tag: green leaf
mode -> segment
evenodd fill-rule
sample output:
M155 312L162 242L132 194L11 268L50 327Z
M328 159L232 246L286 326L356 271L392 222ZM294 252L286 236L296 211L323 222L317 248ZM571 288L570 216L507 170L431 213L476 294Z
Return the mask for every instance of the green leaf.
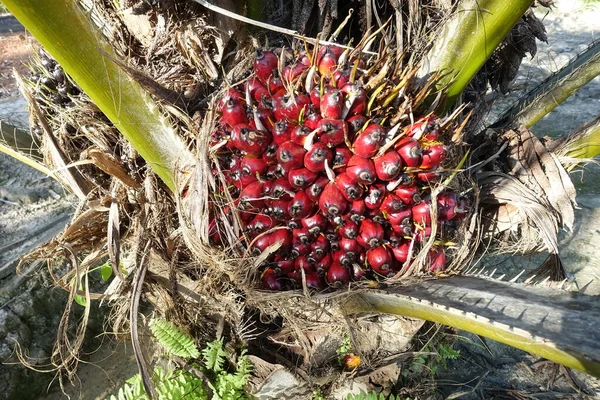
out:
M208 369L216 373L223 371L223 367L226 357L226 353L223 347L223 339L221 339L208 343L205 349L203 349L202 353L205 364Z
M104 281L108 281L112 275L113 271L109 260L107 262L100 266L101 276L102 280Z
M201 355L196 346L193 338L180 330L174 325L166 320L158 319L153 319L150 326L152 333L159 342L169 353L186 359L191 358L197 358Z

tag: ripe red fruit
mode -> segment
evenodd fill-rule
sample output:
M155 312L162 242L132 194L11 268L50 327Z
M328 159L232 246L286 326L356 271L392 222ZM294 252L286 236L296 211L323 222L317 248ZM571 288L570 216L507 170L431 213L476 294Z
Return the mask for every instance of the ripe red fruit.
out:
M335 147L334 152L333 164L333 168L338 168L347 166L348 162L352 158L353 154L345 145L342 145Z
M341 90L345 95L348 109L346 109L347 115L352 115L361 114L365 112L367 103L367 94L360 84L356 83L346 83Z
M257 214L246 226L247 230L254 234L258 234L266 231L272 228L274 222L272 218L266 215L262 214Z
M249 175L255 177L258 175L263 175L266 171L268 167L265 161L261 158L252 157L247 155L242 158L240 166L242 175Z
M313 266L309 263L306 256L301 256L295 259L295 270L299 271L303 269L305 273L309 273L314 271L314 270Z
M276 272L271 268L266 268L261 277L262 287L263 289L275 291L280 291L284 289L284 284L282 280L278 278Z
M245 87L247 92L255 101L260 102L262 99L262 95L268 95L269 94L267 89L258 78L252 77L246 82Z
M273 71L276 71L278 66L278 57L273 53L269 51L265 51L259 48L256 52L256 57L253 65L254 71L263 84L267 84L268 80L273 76Z
M311 171L316 172L320 172L325 171L325 161L327 161L329 166L333 165L332 164L333 158L333 153L326 145L321 142L316 142L318 143L314 143L310 150L305 154L304 159L304 163L305 167Z
M425 148L422 152L422 159L419 168L424 169L433 169L439 167L443 162L446 158L447 152L446 147L442 144L435 144Z
M339 243L340 250L346 253L353 261L357 258L359 253L363 251L363 249L356 239L348 238L343 237Z
M286 228L281 228L283 229L278 229L271 233L270 234L270 244L280 243L280 248L279 246L278 252L282 253L286 253L291 249L292 241L292 232Z
M284 259L278 254L275 259L272 267L275 271L277 276L284 276L289 273L294 271L295 260L291 259Z
M292 121L298 121L300 114L305 112L307 107L310 103L310 98L304 94L301 93L294 96L285 95L275 99L275 104L274 115L278 120L285 119Z
M321 116L325 119L338 119L342 118L343 99L344 101L343 93L339 90L334 89L329 91L322 96L320 103Z
M359 199L363 194L363 188L356 183L355 180L351 179L348 174L343 173L336 176L335 182L338 188L341 192L345 199L349 201L353 201Z
M318 64L318 70L320 74L326 77L331 77L331 76L337 67L337 61L338 57L330 46L326 46L319 50Z
M347 267L346 267L334 262L332 263L327 271L327 281L332 287L336 288L340 288L344 285L348 283L350 279L350 273Z
M422 171L417 173L416 175L417 179L418 179L423 182L432 183L438 180L440 176L440 173L436 170L438 169L434 169L426 172Z
M291 131L297 126L292 123L285 120L280 120L275 123L272 131L273 135L274 142L278 145L280 145L290 140L291 140Z
M430 141L436 140L438 136L438 122L439 118L432 114L432 115L421 118L411 125L404 129L407 137L413 137L417 140L423 139Z
M329 268L333 262L332 258L330 254L326 254L322 259L315 264L315 270L316 268L318 274L320 275L324 275Z
M410 246L410 242L405 241L401 243L396 247L392 247L392 252L394 257L399 263L403 263L407 261L408 259L408 255Z
M446 257L443 248L439 246L435 247L432 247L429 253L429 272L440 272L446 270Z
M295 128L291 131L290 140L299 145L304 146L305 143L307 138L311 132L311 130L307 127L303 125L298 125L300 126L293 127Z
M269 247L272 243L271 238L271 234L269 233L262 233L253 240L252 245L251 251L253 255L257 256L259 255Z
M396 149L406 167L418 167L421 163L422 157L421 155L422 151L418 141L413 138L406 137L398 141L396 145Z
M363 131L358 134L353 143L353 150L354 154L367 158L370 158L376 155L381 145L381 143L385 135L385 130L379 125L374 123L367 126Z
M332 82L334 82L337 88L341 88L349 82L351 74L351 70L348 68L344 68L343 70L339 70L339 69L333 72L332 77Z
M402 160L400 156L395 150L390 150L383 155L374 159L375 170L378 178L383 181L390 181L394 179L399 175L402 170Z
M237 100L229 99L225 103L221 111L222 113L222 121L232 128L239 124L248 124L248 119L247 112L245 106L241 100Z
M309 67L301 63L295 63L297 64L287 66L283 69L282 74L283 81L288 84L292 84L299 77L300 77Z
M356 133L360 131L366 123L367 121L366 117L362 115L354 115L347 120L348 124L349 136L350 140L353 140Z
M310 255L311 247L310 243L303 243L296 241L294 241L291 246L291 250L290 253L293 258L296 258L300 256L307 256L309 253Z
M325 215L331 217L335 217L343 214L348 207L348 203L341 192L332 181L325 186L325 187L319 199L319 206L321 211Z
M360 226L359 235L357 238L358 242L366 249L373 248L378 246L382 243L384 234L384 230L381 224L376 222L366 219L361 222Z
M290 217L289 212L288 214L289 205L291 201L287 195L286 198L274 200L269 208L269 211L273 217L281 221L285 221L285 222L289 221Z
M239 200L240 207L244 210L260 210L264 206L263 193L263 183L259 181L255 181L244 187L240 193Z
M421 202L421 198L419 194L419 191L416 185L412 185L408 186L401 185L394 190L394 194L400 198L404 203L408 205L412 205L417 204Z
M350 178L358 183L368 185L374 183L376 176L374 164L371 160L358 155L353 155L349 161L346 170L346 172Z
M243 102L244 100L244 96L239 91L232 88L228 88L225 94L221 100L219 101L218 108L220 109L224 108L227 102L231 100Z
M305 190L305 192L309 197L312 201L318 201L322 192L326 185L330 182L328 178L323 176L318 178L317 179L317 180Z
M387 276L393 271L393 258L391 253L389 249L383 246L380 246L367 250L366 257L368 264L374 272L380 275Z
M399 210L401 211L395 212L397 213L392 213L387 216L387 219L392 226L393 229L395 226L406 225L410 225L412 221L412 211L410 207ZM396 229L394 229L394 232L398 233Z
M320 141L330 147L338 146L343 143L347 135L348 129L347 124L344 120L326 119L320 119L318 127L320 131L319 136Z
M320 85L316 84L311 91L310 94L311 103L316 107L318 108L320 107L321 99L321 89Z
M378 183L370 186L368 189L364 199L365 205L368 209L373 210L378 210L380 207L384 199L388 192L384 184Z
M417 242L422 242L428 240L431 235L432 231L432 230L431 226L424 227L426 228L418 227L416 229L416 233L415 237Z
M320 290L325 288L325 283L322 277L318 275L319 274L315 271L306 274L305 278L306 282L306 286L309 288Z
M381 210L387 214L392 214L398 212L404 208L404 204L401 199L397 196L393 194L387 194L384 198L381 204Z
M357 218L355 217L358 217L358 222L362 221L362 216L365 214L367 209L363 199L359 199L354 201L350 204L350 208L348 212L351 216L351 217L356 223Z
M232 128L231 141L236 148L254 156L261 156L265 151L272 139L270 133L254 130L247 124L239 124Z
M312 131L318 128L319 126L319 122L322 118L319 113L314 110L314 107L311 106L310 105L304 115L303 124Z
M280 145L277 151L277 159L281 165L289 171L303 167L304 160L304 156L306 151L303 147L291 141L289 141Z
M313 201L311 201L307 194L302 191L298 191L294 196L292 200L289 205L288 212L290 216L294 219L302 219L306 218L314 212L315 205Z
M324 255L325 257L325 255L329 248L329 242L325 236L318 234L311 245L311 252L315 254L315 255L319 257L320 261Z
M262 159L265 163L267 166L267 170L262 174L266 174L269 165L270 166L277 164L276 151L278 147L275 143L270 143L267 147L265 151L262 155Z
M342 238L354 239L358 236L359 228L357 223L351 219L351 215L346 215L343 219L338 232Z
M292 187L288 180L284 178L277 178L273 183L271 187L271 193L272 197L278 198L282 198L282 196L288 197L288 200L291 200L290 193L293 195Z
M458 197L455 192L449 191L445 191L439 195L437 199L438 209L438 220L452 220L456 216L457 212Z
M289 172L288 177L289 182L295 189L300 190L307 188L310 185L317 179L318 175L317 173L311 171L306 168L298 168L300 169L295 169Z
M419 225L427 227L431 225L431 201L427 200L423 200L421 203L412 207L412 214L414 222Z
M301 225L309 230L310 233L315 236L324 231L328 223L327 219L320 213L317 213L310 217L303 217L301 221Z

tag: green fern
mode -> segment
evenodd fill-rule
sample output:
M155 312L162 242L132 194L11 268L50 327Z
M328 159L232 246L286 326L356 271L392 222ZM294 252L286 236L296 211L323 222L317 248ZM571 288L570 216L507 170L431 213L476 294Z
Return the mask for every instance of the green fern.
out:
M201 355L194 342L193 338L181 331L171 323L165 320L159 319L152 319L150 327L152 333L159 342L169 353L186 359L193 358L197 358Z
M223 346L223 339L221 339L208 343L206 347L202 350L203 359L207 369L219 373L223 371L223 366L225 362L226 358L226 353Z
M355 394L350 395L345 399L348 400L400 400L402 399L398 396L390 395L391 396L387 397L382 393L378 393L373 391L368 393L362 392Z

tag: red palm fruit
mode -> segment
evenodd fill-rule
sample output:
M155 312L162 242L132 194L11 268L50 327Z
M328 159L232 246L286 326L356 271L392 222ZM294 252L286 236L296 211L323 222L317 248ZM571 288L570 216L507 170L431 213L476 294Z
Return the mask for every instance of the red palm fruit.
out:
M238 208L238 213L243 222L247 224L248 223L253 219L256 214L256 211L250 212L239 209Z
M321 116L325 119L338 119L342 118L342 113L344 97L342 91L335 89L329 91L322 96L320 103Z
M297 126L292 123L285 120L278 120L275 124L272 131L274 141L277 145L281 145L287 141L291 140L291 131Z
M358 223L359 222L361 221L367 210L366 206L363 199L359 199L354 201L350 204L350 208L348 212L353 220ZM359 216L358 222L356 220L355 216Z
M348 107L347 111L347 115L355 115L364 113L366 111L367 99L367 94L364 88L358 83L346 83L341 90L345 95L346 100L348 104L346 107Z
M418 172L416 175L417 179L418 179L423 182L430 183L436 182L439 179L440 175L436 168L432 170L424 172L425 171Z
M364 199L365 205L368 209L373 210L378 210L380 207L385 197L388 193L385 185L381 183L377 183L370 186L367 191Z
M363 128L367 121L366 117L362 115L354 115L347 119L348 124L349 134L349 141L353 141L357 133Z
M387 228L385 233L386 239L386 244L393 248L398 247L402 242L403 238L395 233L396 232L390 232Z
M352 220L351 216L348 213L343 219L338 232L342 238L354 239L358 236L359 228L356 222Z
M265 175L267 171L269 166L275 165L277 163L276 152L278 146L274 143L270 143L267 147L265 151L262 155L261 157L263 161L266 165L267 167L263 173Z
M253 240L252 245L251 251L253 255L257 256L261 254L266 248L272 244L270 233L262 233Z
M228 88L226 92L222 99L219 102L218 107L219 109L223 109L226 105L227 102L231 100L234 101L239 102L243 102L244 100L244 96L237 90L232 88Z
M347 148L345 144L335 147L334 151L333 164L332 168L338 168L347 166L349 161L353 155L350 149Z
M329 244L330 246L331 251L335 252L335 251L339 250L339 240L335 239L336 240L330 240Z
M343 265L347 267L351 265L355 258L340 248L340 244L338 242L337 245L336 249L332 254L332 259L334 264L339 264Z
M431 226L428 226L423 229L424 228L417 228L416 231L416 241L418 242L422 242L428 240L431 235L432 231L432 230Z
M367 250L366 255L367 262L368 264L374 272L380 275L387 276L393 271L393 257L389 249L383 246L380 246Z
M295 270L294 266L296 261L292 259L283 259L280 254L277 254L272 267L275 271L278 276L284 276Z
M324 143L318 142L314 143L310 150L305 154L304 159L304 163L305 167L311 171L316 172L321 172L325 171L325 160L331 167L333 159L333 153Z
M309 230L310 233L315 236L324 231L328 223L327 219L320 213L317 213L310 217L303 217L301 221L301 225Z
M407 261L408 259L410 244L410 242L406 241L402 241L397 247L393 247L391 248L393 256L399 263L403 263Z
M422 159L419 168L424 169L433 169L439 167L443 162L446 158L447 152L446 147L442 144L435 144L425 148L422 152Z
M315 265L325 257L325 254L321 253L316 253L313 251L311 251L307 257L307 259L311 264ZM312 243L311 246L312 248Z
M325 283L322 277L318 275L319 274L315 271L309 273L305 275L306 286L307 288L311 288L313 289L320 290L325 288Z
M318 274L322 276L326 274L327 271L333 262L332 258L330 254L325 254L324 257L315 264L315 268Z
M329 46L326 46L320 50L317 64L319 73L325 77L331 77L333 73L337 67L337 62L338 56L336 56ZM322 49L326 49L322 53L321 52Z
M315 172L313 172L306 168L301 168L299 169L295 169L289 172L288 177L289 182L294 188L298 190L302 190L306 188L314 182L315 182L319 175Z
M221 111L222 113L222 121L226 123L229 127L233 127L239 124L248 124L248 118L246 108L241 100L235 100L231 99L226 101Z
M292 231L289 229L278 229L270 234L270 244L274 244L279 243L280 245L278 252L283 253L290 251L292 244L293 237L292 236Z
M337 263L333 262L327 271L327 281L329 285L335 288L340 288L348 283L350 279L350 272L348 268L344 266Z
M318 201L326 185L330 182L327 177L321 176L311 185L304 191L309 197L313 201Z
M299 190L294 196L292 200L289 205L288 212L290 216L294 219L303 219L309 216L314 213L315 204L308 196L305 192Z
M395 147L403 162L406 167L417 167L421 164L422 156L422 151L418 141L413 138L406 137L398 141Z
M288 141L282 144L281 144L277 151L277 159L281 165L285 167L288 171L294 169L302 168L304 161L304 155L306 151L303 147L291 141Z
M309 273L314 271L314 267L309 263L306 256L299 256L295 261L295 265L294 267L296 271L304 270L305 273Z
M335 181L336 185L341 192L345 199L349 201L353 201L358 199L362 197L363 193L363 188L360 186L352 179L345 172L336 176Z
M358 155L355 155L350 158L346 170L346 172L351 179L360 184L369 185L373 184L376 178L375 166L371 160Z
M318 234L311 245L311 252L320 257L326 254L329 248L329 242L325 236Z
M290 136L290 140L297 144L301 146L304 146L307 137L311 132L311 130L307 127L303 125L299 125L293 128Z
M384 230L381 224L375 222L368 219L364 219L360 225L359 234L357 238L358 242L365 248L373 248L378 246L382 243L384 235Z
M275 151L275 162L273 165L269 165L269 166L266 173L265 174L266 179L268 180L272 180L282 177L279 175L280 169L278 164L277 166L276 149ZM264 152L267 153L267 151Z
M351 69L347 68L342 69L344 70L337 70L333 72L332 77L332 81L335 82L335 86L338 88L342 88L349 82L351 75Z
M320 119L318 129L320 130L319 137L320 141L330 147L338 146L343 143L347 134L347 124L344 120L324 119Z
M374 159L375 170L378 178L383 181L390 181L395 179L399 175L402 170L402 160L400 156L395 150L390 150L383 155Z
M452 220L456 216L457 212L456 213L457 208L458 200L457 194L451 191L445 191L439 195L437 199L438 209L438 219L443 221Z
M412 205L419 204L421 200L418 189L416 185L412 185L408 186L401 185L394 190L394 194L400 198L404 203L408 205Z
M332 217L336 217L344 214L348 206L348 203L341 192L332 181L325 186L325 187L319 199L319 206L321 211L325 216Z
M240 205L243 210L256 209L258 210L264 207L263 190L263 183L259 181L255 181L244 187L240 193L239 200Z
M307 107L310 103L310 98L304 94L300 93L294 96L285 95L273 100L275 100L274 115L278 120L285 119L292 121L298 121L300 115Z
M396 213L400 211L404 208L404 204L401 199L397 196L393 194L389 193L384 198L380 209L387 214L391 214Z
M254 130L247 124L238 124L232 129L231 140L234 146L238 149L255 156L261 156L265 151L272 139L270 133Z
M273 202L269 209L270 212L273 217L281 221L287 221L291 218L288 212L289 207L290 199L284 198L286 199L279 199L273 200Z
M297 59L298 62L309 67L311 66L311 59L307 53L303 51L298 54Z
M254 61L254 71L259 79L265 84L272 76L274 70L277 70L278 64L278 57L273 53L269 51L265 51L259 48L256 52L256 57Z
M365 214L365 219L370 219L377 223L382 224L380 225L385 225L386 221L387 221L382 212L378 209L368 209L366 215Z
M340 250L345 252L355 261L359 253L363 251L363 249L356 239L342 238L339 243Z
M311 247L310 243L303 243L299 242L295 241L297 242L292 242L290 254L294 258L298 257L302 255L306 256L306 255L310 254L311 248Z
M431 225L431 200L423 200L421 203L412 207L412 213L413 219L415 223L421 226L426 226L426 227Z
M253 233L261 233L266 231L272 228L274 222L272 218L266 215L262 214L258 214L246 225L246 229Z
M266 171L268 167L266 162L261 158L252 157L247 155L242 158L240 166L242 175L250 175L255 177L258 175L263 175Z
M312 131L318 128L319 127L319 123L322 118L319 112L315 111L314 107L311 106L310 105L304 115L304 117L303 124Z
M263 84L257 77L252 77L246 82L245 86L247 91L254 100L258 102L262 100L262 95L269 95L267 88Z
M282 78L285 83L291 84L307 70L309 67L301 63L297 63L295 64L286 66L282 71Z
M318 108L320 107L321 99L321 88L319 84L318 84L313 87L313 88L310 93L311 104Z
M254 112L254 117L249 124L253 126L259 130L267 130L268 132L272 132L274 125L274 119L273 112L266 108L262 107L258 107ZM259 123L256 122L256 119L258 119ZM260 126L262 123L262 127Z
M433 116L426 116L428 117L423 117L413 123L405 128L404 131L407 137L413 137L417 140L421 139L426 132L428 131L429 121L433 119Z
M359 281L368 279L367 274L367 270L364 268L358 263L353 263L351 268L352 278L355 281Z
M258 178L255 173L255 175L249 174L247 174L243 173L240 169L238 178L239 180L240 188L243 188L252 183L258 180Z
M368 125L365 129L356 136L353 143L353 150L354 154L367 158L370 158L376 155L381 145L381 143L385 136L385 130L378 124L373 123Z
M284 289L284 285L283 280L277 277L275 270L271 268L266 268L261 277L262 288L268 290L276 291L280 291Z
M270 93L274 94L282 92L285 93L285 88L283 82L283 80L281 79L277 70L274 70L271 77L269 79L266 83L267 88Z
M446 268L446 256L444 251L441 246L435 246L437 247L432 247L428 254L429 258L429 272L443 272Z
M409 225L412 221L412 211L410 207L399 210L398 212L388 214L387 218L388 222L392 225L392 227L400 225ZM397 233L395 229L394 232Z
M294 192L291 185L287 179L283 178L279 178L274 181L272 185L271 192L272 197L279 198L283 198L281 197L288 194L288 200L292 200L291 199L289 194Z

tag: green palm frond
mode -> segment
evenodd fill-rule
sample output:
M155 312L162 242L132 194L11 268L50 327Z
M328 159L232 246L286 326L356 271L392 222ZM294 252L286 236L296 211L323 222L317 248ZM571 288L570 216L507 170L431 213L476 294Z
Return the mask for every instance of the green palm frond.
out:
M192 337L181 331L174 325L166 320L158 319L153 319L150 328L152 333L159 342L170 354L181 357L185 359L193 358L197 358L201 355L196 346Z

